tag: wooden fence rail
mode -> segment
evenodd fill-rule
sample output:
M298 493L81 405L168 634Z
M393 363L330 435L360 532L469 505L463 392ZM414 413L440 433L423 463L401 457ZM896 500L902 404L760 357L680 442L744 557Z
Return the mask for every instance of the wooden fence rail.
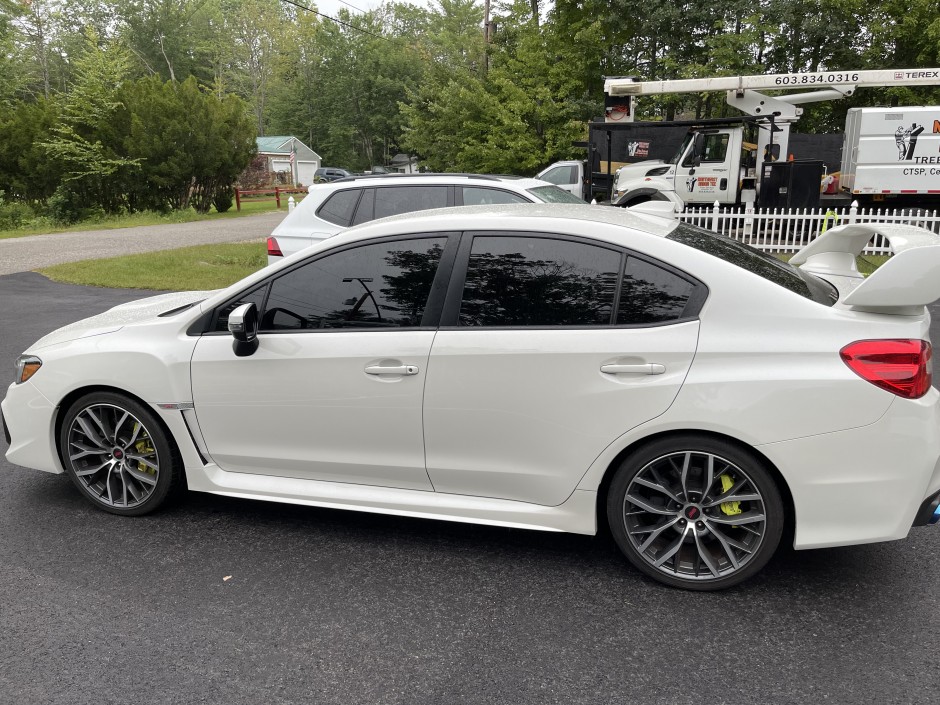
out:
M248 200L254 202L275 200L277 209L281 209L281 194L301 194L305 195L309 192L304 188L294 188L272 187L274 188L249 190L235 189L235 199L237 211L241 211L241 201L244 196L248 196ZM303 196L297 200L302 200ZM264 197L258 198L259 195Z

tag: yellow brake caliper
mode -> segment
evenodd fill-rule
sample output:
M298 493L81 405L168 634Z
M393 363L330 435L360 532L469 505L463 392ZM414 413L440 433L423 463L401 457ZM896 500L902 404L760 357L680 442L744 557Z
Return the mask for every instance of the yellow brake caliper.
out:
M144 456L153 452L153 448L145 438L135 443L134 447L139 455ZM137 470L153 475L157 472L148 465L137 462ZM136 422L134 425L133 433L136 434L140 425Z
M740 501L721 502L720 507L721 511L726 515L731 516L741 514ZM726 492L732 488L734 484L733 479L727 474L722 474L719 478L722 488L722 492Z

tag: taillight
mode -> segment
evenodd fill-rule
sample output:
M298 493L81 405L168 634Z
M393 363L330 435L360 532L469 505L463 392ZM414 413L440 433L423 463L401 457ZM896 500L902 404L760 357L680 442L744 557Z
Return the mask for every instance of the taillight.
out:
M858 340L840 350L841 357L851 370L864 379L881 388L908 399L916 399L922 397L929 391L932 381L932 348L929 342L917 339Z
M267 254L270 256L275 256L282 257L283 255L278 243L274 237L269 237L267 240Z

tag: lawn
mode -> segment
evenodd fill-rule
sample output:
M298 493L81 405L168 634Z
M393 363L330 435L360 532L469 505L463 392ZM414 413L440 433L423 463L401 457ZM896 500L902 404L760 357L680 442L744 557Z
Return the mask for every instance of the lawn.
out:
M207 290L223 288L258 270L267 264L266 246L263 242L203 245L179 249L63 264L40 270L40 273L55 281L81 285L120 288L166 290Z
M0 239L55 233L94 230L102 230L171 223L179 223L239 217L273 211L277 210L275 200L259 201L243 198L241 212L235 210L234 206L228 211L220 214L213 209L207 214L199 214L191 209L187 211L175 211L165 214L148 212L83 221L72 226L58 227L48 224L10 230L0 230ZM287 211L286 197L282 197L282 211Z

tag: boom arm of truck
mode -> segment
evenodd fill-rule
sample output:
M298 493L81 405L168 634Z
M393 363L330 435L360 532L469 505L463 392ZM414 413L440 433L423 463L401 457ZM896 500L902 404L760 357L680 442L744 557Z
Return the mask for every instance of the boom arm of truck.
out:
M608 116L615 107L621 121L632 122L634 114L633 101L634 96L726 91L728 104L748 115L758 116L774 115L773 130L761 130L758 141L758 172L767 144L778 144L780 153L784 159L787 151L790 124L797 121L802 113L801 104L837 99L852 95L857 88L899 86L940 85L940 68L911 69L839 71L670 80L641 82L629 77L606 77L605 82ZM760 92L766 90L789 91L819 89L801 93L773 96Z

